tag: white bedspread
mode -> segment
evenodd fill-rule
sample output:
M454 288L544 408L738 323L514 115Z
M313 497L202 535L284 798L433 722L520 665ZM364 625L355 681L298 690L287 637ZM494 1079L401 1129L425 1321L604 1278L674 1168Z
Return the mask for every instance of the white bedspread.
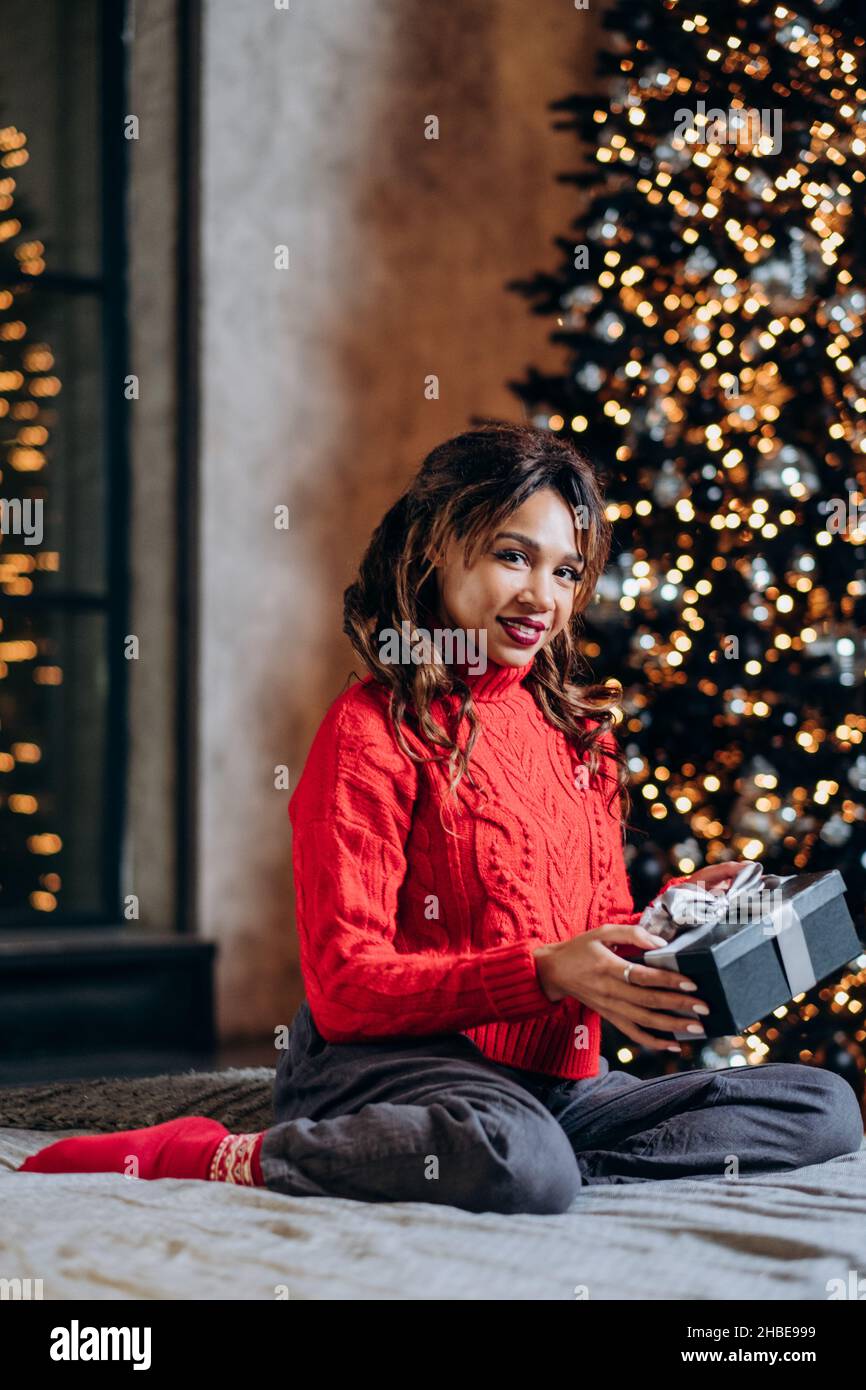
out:
M732 1180L680 1180L584 1188L568 1213L558 1216L478 1214L422 1203L370 1204L341 1199L294 1198L263 1190L184 1180L141 1181L114 1174L46 1175L14 1172L16 1164L54 1139L86 1131L38 1132L0 1128L0 1278L42 1278L45 1299L408 1299L509 1300L517 1299L744 1300L828 1299L828 1281L866 1278L866 1142L860 1152L814 1167Z

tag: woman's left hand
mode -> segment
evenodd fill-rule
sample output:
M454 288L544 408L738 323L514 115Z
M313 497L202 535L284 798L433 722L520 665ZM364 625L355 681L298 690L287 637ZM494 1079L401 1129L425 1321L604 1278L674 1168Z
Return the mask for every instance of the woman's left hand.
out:
M700 883L708 891L714 893L721 893L726 891L731 885L738 873L747 861L728 861L706 867L690 875L687 881Z

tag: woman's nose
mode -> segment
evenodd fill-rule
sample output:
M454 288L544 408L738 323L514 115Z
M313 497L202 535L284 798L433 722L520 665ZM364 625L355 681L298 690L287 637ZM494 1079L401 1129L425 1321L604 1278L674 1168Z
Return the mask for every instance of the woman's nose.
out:
M554 608L552 579L548 576L541 575L533 578L522 595L522 600L533 605L536 612L550 614Z

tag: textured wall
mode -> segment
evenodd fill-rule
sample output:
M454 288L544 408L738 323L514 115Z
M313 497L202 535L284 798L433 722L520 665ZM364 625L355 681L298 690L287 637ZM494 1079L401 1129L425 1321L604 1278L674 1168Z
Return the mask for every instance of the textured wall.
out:
M466 427L473 413L521 419L520 406L503 385L530 361L549 367L559 360L545 341L550 325L502 285L557 261L551 238L565 234L577 208L574 189L554 182L554 173L576 167L574 135L553 131L546 104L579 86L592 89L598 14L577 11L565 0L326 0L291 0L290 11L205 0L203 11L201 527L198 885L199 932L220 943L219 1022L223 1037L262 1034L290 1019L301 996L294 931L287 792L273 789L273 766L288 764L294 785L324 709L343 687L354 657L341 631L341 598L374 526L430 446ZM290 532L275 531L272 516L279 502L291 507ZM441 399L424 400L424 377L440 376ZM440 140L423 139L424 118L439 116ZM290 270L273 268L277 244L289 247Z
M129 559L131 591L130 629L140 640L140 660L128 663L129 726L128 819L122 892L138 895L141 927L161 933L172 930L177 916L176 832L177 800L176 750L177 590L176 520L177 404L175 358L177 223L177 0L137 0L130 70L130 110L139 116L139 137L129 148L129 313L131 370L139 376L141 399L130 407L130 449L131 467Z

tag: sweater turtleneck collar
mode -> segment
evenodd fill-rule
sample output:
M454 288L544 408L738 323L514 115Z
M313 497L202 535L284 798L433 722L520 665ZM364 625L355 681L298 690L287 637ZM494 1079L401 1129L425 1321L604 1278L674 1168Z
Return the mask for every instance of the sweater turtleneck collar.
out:
M453 662L449 669L467 684L475 701L497 701L514 696L523 680L532 668L535 656L521 666L509 666L495 662L488 657L485 672L472 674L469 669L477 665L477 658L470 662L461 661ZM442 619L431 611L428 605L422 601L419 606L420 619L431 629L435 629Z
M454 671L468 686L474 701L494 701L506 698L514 694L522 681L531 672L535 658L521 666L504 665L488 659L487 668L483 673L469 673L466 663L459 663L454 666Z

